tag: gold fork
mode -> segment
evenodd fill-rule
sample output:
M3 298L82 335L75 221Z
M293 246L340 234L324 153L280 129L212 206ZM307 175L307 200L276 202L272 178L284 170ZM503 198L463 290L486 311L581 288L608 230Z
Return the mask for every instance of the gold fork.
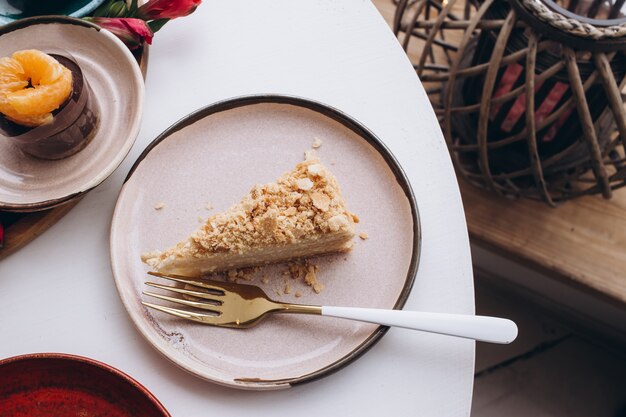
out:
M263 318L272 313L288 313L322 315L436 333L494 343L507 344L515 339L518 331L515 323L507 319L483 316L365 308L320 306L285 303L271 300L260 287L250 285L193 278L179 275L149 272L150 275L163 278L183 285L184 287L165 285L153 282L145 282L148 286L180 294L184 298L178 298L159 293L144 291L145 295L196 309L186 310L142 301L143 305L169 314L203 324L234 328L249 328L259 323Z

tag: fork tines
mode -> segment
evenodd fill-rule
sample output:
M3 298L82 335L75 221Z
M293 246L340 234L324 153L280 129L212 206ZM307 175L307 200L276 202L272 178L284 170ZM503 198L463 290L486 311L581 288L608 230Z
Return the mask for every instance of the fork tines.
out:
M212 283L194 280L178 275L166 274L155 272L149 272L149 274L155 276L176 282L184 286L170 286L152 282L144 283L148 286L179 294L185 298L177 298L162 294L143 290L143 294L152 297L162 300L202 310L208 313L212 316L218 316L222 313L221 308L223 301L219 299L225 294L225 290L221 286L222 283ZM142 301L142 304L148 307L183 318L201 320L206 314L183 310Z

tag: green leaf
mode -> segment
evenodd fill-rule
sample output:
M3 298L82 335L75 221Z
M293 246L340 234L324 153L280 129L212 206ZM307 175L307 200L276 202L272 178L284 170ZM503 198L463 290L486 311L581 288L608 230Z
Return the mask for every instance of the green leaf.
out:
M119 17L129 17L129 11L125 0L107 0L104 4L97 9L93 14L94 17L110 17L114 18Z
M94 11L93 16L96 17L106 17L108 16L108 12L112 4L119 0L107 0L100 6Z
M123 1L119 1L115 3L114 3L109 10L108 17L126 17L128 11L127 8L126 3Z
M163 27L170 19L159 19L148 22L148 25L153 32L154 33L155 33Z
M129 16L130 16L134 17L136 10L137 12L138 4L138 0L131 0L131 2L129 8Z

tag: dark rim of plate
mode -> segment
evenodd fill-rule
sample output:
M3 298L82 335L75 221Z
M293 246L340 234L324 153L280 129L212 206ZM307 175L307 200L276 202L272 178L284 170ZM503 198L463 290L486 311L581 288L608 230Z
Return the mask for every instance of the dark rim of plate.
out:
M7 358L0 360L0 369L5 366L13 364L36 361L63 361L69 363L78 363L92 367L111 374L117 378L126 382L139 392L152 403L156 410L164 417L172 417L161 403L147 388L130 376L123 372L105 363L89 358L77 355L62 353L31 353Z
M306 108L312 110L338 122L358 135L378 151L392 171L404 192L410 204L413 221L413 252L404 286L393 308L400 309L405 305L415 280L419 263L421 248L421 234L420 219L417 205L414 194L406 174L393 154L379 138L365 126L340 110L325 104L302 97L273 94L260 94L256 95L241 96L217 102L199 109L177 121L152 141L141 154L133 165L124 181L126 183L147 155L160 143L174 133L200 120L217 113L245 106L270 103L283 104ZM379 326L359 345L349 353L340 359L318 370L302 376L278 380L238 379L234 381L244 383L248 386L289 385L293 386L313 381L328 375L344 367L358 358L376 344L390 328L386 326Z

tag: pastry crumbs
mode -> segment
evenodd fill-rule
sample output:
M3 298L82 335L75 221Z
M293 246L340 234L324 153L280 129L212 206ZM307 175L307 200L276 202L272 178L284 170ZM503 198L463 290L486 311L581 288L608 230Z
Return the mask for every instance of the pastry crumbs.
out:
M317 279L316 273L318 268L316 266L306 263L306 272L304 276L304 280L306 284L312 287L314 291L318 294L324 289L324 285L320 283Z
M223 213L218 213L210 216L202 227L192 235L192 240L195 244L192 249L198 254L220 251L233 251L241 253L249 248L264 245L286 244L297 241L304 236L309 237L339 230L349 230L353 227L354 215L347 210L336 180L314 155L297 165L295 170L284 174L274 183L254 186L246 197Z
M229 281L234 282L237 280L238 276L238 271L236 270L229 270L228 272L227 270L226 276Z
M324 285L320 283L317 279L317 271L319 270L318 266L311 263L307 260L300 261L292 262L288 265L288 271L292 279L297 280L302 280L308 285L313 288L314 291L319 294L323 289Z
M237 282L239 279L247 281L252 281L254 278L254 274L261 269L257 267L247 267L244 268L228 270L225 275L228 280L232 282Z
M359 238L363 240L369 239L367 238L369 237L368 234L366 232L362 232L360 233L359 234Z
M160 202L158 203L154 206L155 211L156 210L160 210L164 208L165 207L165 203L164 202Z

